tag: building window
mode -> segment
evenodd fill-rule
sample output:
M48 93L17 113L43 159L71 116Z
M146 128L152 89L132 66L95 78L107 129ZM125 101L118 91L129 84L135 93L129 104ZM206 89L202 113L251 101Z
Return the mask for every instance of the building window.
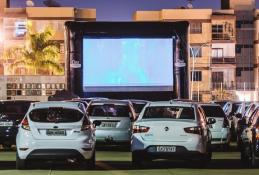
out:
M212 57L215 58L223 58L223 48L213 48L212 51Z
M202 94L197 92L193 92L192 100L193 99L195 101L202 101Z
M193 57L202 57L202 50L201 46L191 46L190 51L190 56Z
M202 81L202 71L191 71L191 75L190 76L192 81Z
M236 44L236 52L237 54L241 54L242 48L243 47L239 44Z
M223 25L212 25L212 39L215 40L222 40L224 38L223 33Z
M201 34L202 32L202 23L195 22L197 23L191 23L190 26L190 33L193 34Z

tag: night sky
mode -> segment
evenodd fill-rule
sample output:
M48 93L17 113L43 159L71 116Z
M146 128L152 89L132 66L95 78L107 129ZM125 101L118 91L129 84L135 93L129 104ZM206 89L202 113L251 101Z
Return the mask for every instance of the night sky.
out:
M97 21L128 21L132 20L132 16L135 11L140 10L155 10L175 8L182 6L186 6L188 0L55 0L63 6L72 6L80 8L95 8L97 11ZM207 8L220 9L220 0L195 0L194 5L195 8ZM24 7L26 0L11 0L11 7ZM43 6L43 0L34 0L36 6ZM257 6L259 9L259 4L257 1Z

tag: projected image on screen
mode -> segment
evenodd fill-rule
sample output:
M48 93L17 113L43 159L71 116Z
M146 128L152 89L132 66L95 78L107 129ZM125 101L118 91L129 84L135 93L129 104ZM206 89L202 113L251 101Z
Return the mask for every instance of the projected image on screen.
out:
M89 92L95 91L96 92L101 91L105 92L114 91L168 91L172 90L173 82L173 66L172 59L173 55L172 42L172 38L97 38L83 38L83 86L84 91Z

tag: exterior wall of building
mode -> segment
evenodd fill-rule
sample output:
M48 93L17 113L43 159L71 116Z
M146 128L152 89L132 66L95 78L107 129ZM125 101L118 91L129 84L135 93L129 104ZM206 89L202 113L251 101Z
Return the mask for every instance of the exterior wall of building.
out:
M76 9L72 7L28 7L26 8L4 8L0 9L0 28L3 32L5 36L3 44L0 41L0 81L1 79L0 99L30 99L42 101L46 101L49 96L54 94L58 90L66 89L66 81L65 74L53 75L53 72L49 71L38 71L37 74L23 66L16 69L10 69L10 66L17 58L11 58L7 59L4 57L4 53L8 48L15 47L24 47L27 43L27 26L30 25L33 32L40 32L48 26L53 30L55 34L51 40L59 43L60 55L58 62L65 68L66 62L64 58L64 25L65 21L72 21L76 20L83 21L95 21L96 17L96 9ZM2 0L0 6L2 5Z
M160 21L186 21L186 20L190 22L190 50L189 67L190 77L192 77L192 72L195 72L194 76L193 87L193 94L194 98L199 100L208 101L212 100L212 95L211 91L213 90L212 71L216 71L221 70L223 73L225 78L222 83L227 82L235 83L235 44L236 40L235 35L236 34L235 27L235 18L233 10L225 10L217 11L214 16L212 9L161 9L163 10L156 12L158 13L143 11L136 11L134 18L137 21L148 21L152 20L157 21L159 16L154 14L160 14ZM215 47L224 49L223 58L220 58L222 62L212 64L212 48L217 48ZM222 27L225 33L219 34L213 35L213 30L212 25L219 25L227 27ZM232 59L230 64L224 62L229 60ZM213 39L213 37L218 36L222 38ZM215 69L212 68L214 64ZM197 52L199 54L194 54ZM192 86L192 83L189 84ZM227 29L232 28L229 30Z

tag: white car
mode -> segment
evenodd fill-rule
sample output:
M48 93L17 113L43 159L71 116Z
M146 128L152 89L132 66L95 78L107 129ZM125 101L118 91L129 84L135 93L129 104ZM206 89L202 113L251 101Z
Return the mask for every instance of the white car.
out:
M207 121L202 109L197 103L186 102L164 101L166 102L152 102L145 106L138 119L133 126L133 132L131 145L132 153L132 162L133 166L139 166L141 163L155 159L173 159L178 160L193 159L197 159L199 163L204 164L208 163L211 159L211 135L207 124L213 124L216 120L212 118Z
M209 125L212 136L212 145L222 145L223 147L223 148L227 149L229 146L231 136L229 123L227 118L223 110L220 105L211 103L212 104L201 104L201 106L207 118L213 118L217 121L213 125Z
M89 105L87 109L87 112L92 122L101 122L100 126L96 127L96 137L97 143L104 144L110 144L108 145L117 144L123 144L130 145L131 136L132 132L131 130L132 126L132 122L136 119L136 115L133 106L130 101L122 100L101 100L97 99L99 100L92 100Z
M59 102L54 101L50 102L44 102L32 103L28 111L19 126L18 133L16 138L17 150L16 165L17 169L27 169L28 161L33 160L67 160L72 162L76 161L80 161L88 168L94 168L95 164L95 145L96 141L95 134L95 126L90 121L87 115L86 115L84 107L82 103L74 102ZM97 122L96 125L101 124Z

